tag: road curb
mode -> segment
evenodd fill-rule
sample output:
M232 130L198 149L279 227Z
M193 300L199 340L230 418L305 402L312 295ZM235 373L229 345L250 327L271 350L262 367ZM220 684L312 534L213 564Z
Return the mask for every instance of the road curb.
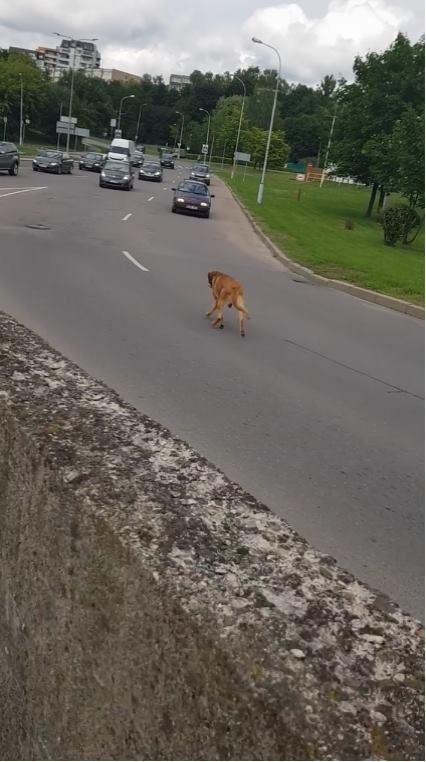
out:
M425 309L418 305L368 289L356 286L350 283L321 276L317 274L310 269L291 260L269 237L255 220L250 212L240 200L228 183L218 178L223 182L259 237L265 244L275 258L283 262L290 271L302 276L309 282L319 285L327 286L351 295L355 297L425 321Z

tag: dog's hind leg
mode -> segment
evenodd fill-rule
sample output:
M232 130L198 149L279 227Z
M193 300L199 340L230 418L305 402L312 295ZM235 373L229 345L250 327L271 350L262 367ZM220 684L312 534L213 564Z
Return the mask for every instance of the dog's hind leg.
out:
M223 310L226 299L226 294L220 294L217 300L216 307L217 315L214 321L213 319L212 326L214 327L218 327L222 329L224 328Z

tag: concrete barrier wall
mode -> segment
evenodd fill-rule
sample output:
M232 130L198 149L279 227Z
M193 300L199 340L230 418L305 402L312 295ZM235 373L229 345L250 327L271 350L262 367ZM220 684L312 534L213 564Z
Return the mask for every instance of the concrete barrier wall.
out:
M296 760L321 759L423 759L422 650L424 630L382 596L371 591L306 544L290 528L170 433L122 402L116 394L81 371L16 322L0 313L0 759Z

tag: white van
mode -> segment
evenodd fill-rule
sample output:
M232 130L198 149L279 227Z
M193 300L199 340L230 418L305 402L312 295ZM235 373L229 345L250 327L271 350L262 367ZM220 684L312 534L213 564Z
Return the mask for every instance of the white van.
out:
M107 157L108 159L121 160L126 159L133 163L134 156L135 150L135 146L134 141L129 140L120 138L115 138L112 142L109 148Z

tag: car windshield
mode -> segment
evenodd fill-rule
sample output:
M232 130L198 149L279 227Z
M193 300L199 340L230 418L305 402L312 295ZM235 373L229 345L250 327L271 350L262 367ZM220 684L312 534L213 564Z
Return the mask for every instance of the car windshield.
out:
M200 183L184 182L179 185L178 190L180 192L184 192L193 194L206 195L209 193L205 185L203 185Z
M45 150L41 150L38 155L42 157L49 158L59 158L62 154L54 151Z
M128 147L112 145L109 150L110 152L111 153L127 155L129 154L129 149Z
M161 166L157 163L153 162L145 162L144 165L144 169L153 169L158 170L160 167Z
M85 158L90 159L96 160L100 160L102 157L102 155L101 154L93 153L87 153Z
M199 165L197 166L195 166L193 171L197 172L199 174L208 174L208 167Z
M108 170L125 174L129 172L129 168L128 167L124 162L112 161L108 161L105 165L105 170Z

